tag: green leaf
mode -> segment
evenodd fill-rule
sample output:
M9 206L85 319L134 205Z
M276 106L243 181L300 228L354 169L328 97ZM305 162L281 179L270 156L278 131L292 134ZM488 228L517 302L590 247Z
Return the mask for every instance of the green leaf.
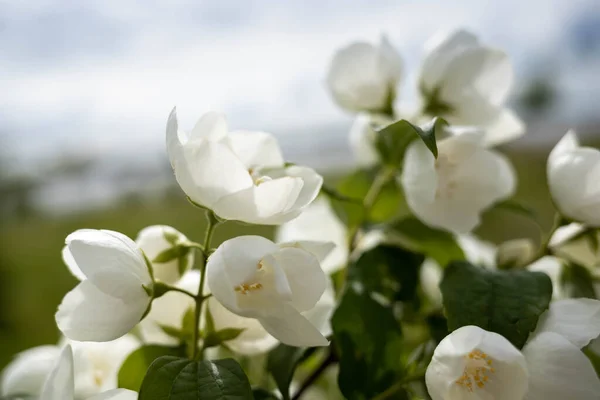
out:
M339 200L340 199L330 198L331 203L334 210L342 222L348 226L355 226L364 220L364 211L362 202L374 180L377 172L360 170L353 173L341 179L337 185L337 192L341 195L354 199L358 199L358 203ZM392 180L384 186L370 212L366 219L370 222L384 222L396 216L400 210L400 206L402 197L396 183Z
M146 373L153 361L162 356L184 356L184 350L180 347L172 347L157 345L144 345L133 352L126 358L121 367L118 374L118 387L138 391L139 391L143 380Z
M332 324L334 335L334 342L338 345L340 358L339 362L340 368L338 378L339 387L344 396L349 399L361 399L370 398L383 391L396 382L401 375L402 369L400 357L402 346L402 333L400 325L395 319L392 307L381 303L373 299L365 290L361 290L358 284L347 285L339 305L332 318Z
M297 347L289 346L284 344L280 344L276 348L269 352L267 359L267 370L271 373L284 400L290 400L290 396L289 389L295 370L303 356L305 349Z
M226 328L221 330L207 333L204 339L203 347L206 348L218 346L224 342L237 338L246 328Z
M403 160L407 148L413 140L420 138L436 159L438 154L436 139L436 133L448 125L442 118L435 118L423 128L413 124L406 120L399 120L384 127L377 132L375 144L383 162L388 165L399 167Z
M440 286L447 318L449 331L453 331L463 326L470 325L478 326L486 330L498 333L505 337L519 349L523 347L529 335L536 327L539 316L547 309L552 297L552 284L550 279L545 273L522 270L500 271L489 270L471 265L467 262L452 262L446 269Z
M580 298L582 297L587 298L596 299L596 293L593 285L594 279L589 270L581 265L574 263L569 263L564 269L562 279L561 279L563 283L568 297L573 298Z
M144 378L139 394L139 400L253 400L253 395L248 379L239 364L234 359L225 359L213 361L196 361L168 356L157 359L153 362Z
M464 253L456 241L453 235L448 232L432 228L427 226L414 217L409 217L396 222L387 228L387 231L407 248L413 251L424 254L428 257L433 258L441 267L445 267L450 261L457 261L465 259Z
M178 246L174 246L159 253L152 261L154 263L166 263L172 261L181 257L185 255L185 253L188 249L186 247Z
M260 388L256 388L252 391L254 398L254 400L280 400L277 396L270 392L264 389Z
M168 231L165 229L163 229L163 236L165 240L173 246L177 245L180 239L179 233Z
M421 255L409 252L401 248L388 245L380 245L362 254L358 260L350 265L348 269L348 282L360 282L366 291L380 293L391 300L400 301L413 301L416 297L416 290L418 282L419 268L425 258Z

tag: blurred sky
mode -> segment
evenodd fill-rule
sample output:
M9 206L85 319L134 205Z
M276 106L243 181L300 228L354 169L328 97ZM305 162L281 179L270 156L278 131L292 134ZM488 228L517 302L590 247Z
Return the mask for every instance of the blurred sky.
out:
M213 109L226 112L233 128L268 130L280 136L292 151L299 149L289 143L300 143L311 150L335 127L344 134L352 119L332 103L323 82L333 51L355 40L377 41L384 32L405 58L407 77L400 96L409 103L414 94L414 80L425 41L438 30L465 27L480 35L483 41L506 50L515 61L517 84L531 78L532 74L556 65L561 71L555 81L564 95L561 111L553 118L579 119L597 115L600 89L600 63L597 46L600 34L600 2L596 0L400 1L265 0L175 1L114 1L108 0L0 1L0 146L18 162L66 154L113 154L148 155L164 152L164 126L170 110L176 104L184 127L191 127L202 112ZM596 45L595 57L587 56Z

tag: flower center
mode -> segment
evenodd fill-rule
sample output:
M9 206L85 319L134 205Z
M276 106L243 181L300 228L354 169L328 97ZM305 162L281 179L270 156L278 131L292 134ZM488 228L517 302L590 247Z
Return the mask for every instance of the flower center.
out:
M250 168L249 167L248 172L253 180L255 186L258 186L263 183L272 180L269 176L263 175L260 174L260 170L259 172L258 169L254 168Z
M105 372L99 369L95 369L93 373L93 377L95 385L98 387L102 387L104 380L105 376Z
M455 383L465 388L471 393L476 388L484 388L486 383L490 380L490 375L496 371L492 366L492 360L488 355L476 349L465 356L467 363L464 369L463 374Z
M243 295L245 295L249 293L250 292L262 289L263 287L262 283L258 282L253 282L255 283L244 283L239 285L235 287L234 288L235 291ZM258 272L263 270L263 261L261 260L257 265Z

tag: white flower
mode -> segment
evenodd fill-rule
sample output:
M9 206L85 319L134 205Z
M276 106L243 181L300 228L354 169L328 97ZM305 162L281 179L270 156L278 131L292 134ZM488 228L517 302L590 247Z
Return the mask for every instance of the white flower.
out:
M437 160L421 140L414 141L408 148L405 155L403 172L400 179L409 207L418 218L428 225L458 233L467 233L479 224L481 213L496 202L511 196L515 190L516 180L514 171L510 163L503 155L483 147L482 135L473 132L449 137L438 142L438 156Z
M304 208L312 202L319 192L323 178L310 168L298 166L286 166L276 139L268 133L240 131L229 133L224 116L216 113L208 113L202 116L192 131L187 133L179 129L175 108L169 118L167 126L167 147L170 160L178 183L190 199L196 203L212 210L221 218L251 223L276 225L290 220L298 216Z
M434 37L426 46L426 52L420 75L420 87L425 101L425 113L443 117L453 125L478 126L486 130L485 142L490 146L510 141L524 134L525 130L523 123L512 111L504 107L513 79L513 70L507 55L502 51L480 44L476 36L463 30L459 30Z
M51 345L46 345L35 347L19 353L3 371L0 387L1 387L1 396L16 396L18 395L36 397L41 391L44 382L54 365L60 354L60 347Z
M327 84L335 101L344 109L355 112L362 111L380 112L389 110L395 98L396 90L401 78L403 66L400 56L384 36L382 37L379 46L361 42L354 43L337 51L333 58L327 77Z
M567 399L590 400L597 399L600 392L600 382L590 361L579 349L600 335L600 301L588 299L566 299L552 302L549 309L540 317L536 330L530 337L521 353L507 340L501 336L474 326L465 326L448 335L437 347L426 373L426 381L429 393L433 400L489 399L502 400L562 400Z
M558 209L565 216L592 226L600 226L600 150L580 146L575 132L571 130L567 132L550 153L547 164L547 175L548 183L552 197Z
M426 371L426 382L429 394L433 400L493 399L498 400L522 400L527 391L528 383L528 373L525 357L506 339L497 333L489 332L474 326L465 326L453 332L441 341L435 350L431 362Z
M376 134L375 128L385 126L393 122L391 118L384 115L364 113L360 113L356 116L351 128L349 136L350 146L353 152L358 165L362 167L369 167L377 164L380 160L378 152L375 146Z
M73 353L70 345L66 345L59 355L56 363L45 381L40 395L38 400L75 400L75 395L74 370ZM124 389L113 389L87 398L87 400L135 400L139 395L135 392Z
M326 276L314 254L302 248L275 244L267 239L257 236L242 236L224 242L210 257L207 264L207 282L212 294L225 308L238 315L249 318L256 318L267 332L283 343L294 346L326 346L328 342L318 329L301 313L313 309L324 292L327 284Z
M566 296L562 283L563 265L560 259L552 256L544 256L526 267L528 271L538 272L542 272L550 277L552 284L552 295L553 299L564 299Z
M135 349L139 346L139 342L131 335L127 335L114 341L101 343L87 342L79 342L63 340L61 345L48 345L36 347L25 351L17 355L13 361L3 371L1 385L2 389L1 396L28 396L37 398L41 392L43 384L59 359L62 345L69 344L74 348L74 393L77 398L84 398L111 389L117 388L117 378L118 372L125 358Z
M170 261L163 263L154 262L154 259L161 253L174 247L179 244L189 242L186 236L172 227L163 225L156 225L146 227L139 232L135 242L151 262L155 279L170 284L177 282L181 277L179 264L180 260L176 258ZM181 269L184 271L190 268L194 262L194 252L191 248L187 253L181 257L185 267Z
M275 242L308 241L327 241L332 242L335 246L328 256L322 260L321 266L326 273L330 274L342 268L346 265L348 257L348 244L347 231L345 226L336 215L327 199L323 197L319 197L308 207L304 211L300 216L293 220L279 226L276 231L275 236Z
M594 272L595 267L600 261L600 248L596 249L589 238L585 237L577 237L582 234L586 227L577 223L572 223L558 228L552 236L549 245L554 254L584 266L590 268L590 272ZM595 240L600 241L600 232L594 232Z
M133 241L124 235L114 231L82 229L68 235L66 242L72 261L85 277L74 289L65 296L56 313L56 322L63 335L73 340L88 341L109 341L122 336L131 330L140 320L150 305L151 297L146 290L151 290L153 283L144 256Z
M118 388L118 374L121 367L126 358L135 350L140 346L140 342L132 335L126 335L110 342L84 342L68 341L73 350L75 370L75 393L77 398L83 398L112 389Z

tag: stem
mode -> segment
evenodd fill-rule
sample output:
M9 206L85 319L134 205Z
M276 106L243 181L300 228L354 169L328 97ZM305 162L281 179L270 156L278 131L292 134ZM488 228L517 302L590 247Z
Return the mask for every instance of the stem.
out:
M181 293L193 298L194 299L197 297L192 293L186 290L172 286L168 285L169 286L166 286L167 291L173 291Z
M202 261L200 266L201 276L197 296L195 296L196 303L195 310L194 319L193 344L194 348L193 352L192 359L201 359L203 355L198 346L199 334L199 327L202 307L203 303L209 296L205 296L203 292L206 274L206 265L209 255L206 249L210 249L210 245L215 228L220 222L215 215L212 210L207 210L206 217L207 217L208 223L202 248Z
M529 265L530 264L542 258L547 255L550 255L552 252L549 246L552 237L558 228L562 226L564 220L561 215L557 213L554 218L553 224L546 236L542 238L539 250L532 260L529 261Z
M425 375L424 371L417 374L406 377L388 388L388 389L372 398L371 400L382 400L386 399L390 397L396 393L401 390L409 383L423 379Z
M349 253L351 254L355 248L360 226L369 215L382 189L394 176L396 172L395 168L385 167L379 171L362 202L363 208L362 220L351 229L349 233Z
M330 348L327 356L321 363L303 383L299 390L296 392L292 398L292 400L298 400L305 391L307 389L311 386L330 365L334 363L336 359L333 353Z

